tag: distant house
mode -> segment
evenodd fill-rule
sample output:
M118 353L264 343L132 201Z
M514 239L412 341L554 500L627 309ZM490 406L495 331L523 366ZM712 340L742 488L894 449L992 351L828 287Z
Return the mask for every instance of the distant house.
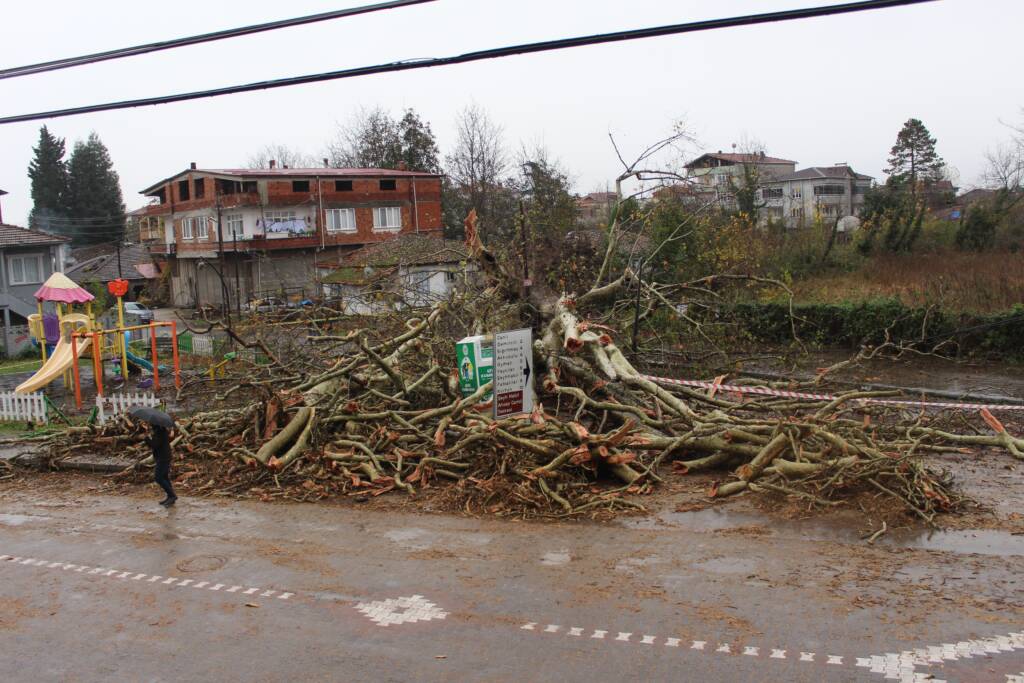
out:
M128 299L137 299L144 289L147 283L159 278L160 272L148 248L144 245L123 245L119 250L115 245L104 245L71 251L76 263L67 267L65 274L79 284L96 283L104 284L116 279L126 279L129 283Z
M366 246L348 255L330 272L322 277L324 295L331 299L339 300L344 311L351 314L363 314L412 307L428 306L446 297L462 278L476 270L467 263L469 256L463 243L434 236L413 234L397 236L385 242Z
M586 226L606 225L618 200L616 192L593 192L576 199L576 203L580 222Z
M745 173L753 172L760 186L778 177L794 173L797 161L767 156L764 152L756 153L724 153L720 151L715 153L704 153L686 165L687 175L695 183L695 191L702 195L705 200L716 200L722 208L731 209L736 207L733 189L743 184Z
M68 239L13 225L0 224L0 307L3 317L5 349L13 349L16 345L12 337L15 325L23 325L29 315L38 312L34 294L41 284L55 271L63 271L65 249Z
M817 216L827 221L849 216L858 217L863 207L865 194L871 188L873 177L855 172L849 165L844 163L832 166L814 167L779 176L768 182L759 191L759 199L764 205L762 219L781 221L793 229L808 224Z

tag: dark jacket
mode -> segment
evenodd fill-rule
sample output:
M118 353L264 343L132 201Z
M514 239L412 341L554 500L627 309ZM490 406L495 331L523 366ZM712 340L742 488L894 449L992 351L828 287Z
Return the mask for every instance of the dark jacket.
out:
M167 429L159 426L153 426L153 430L152 437L148 437L144 440L152 450L154 459L158 461L169 461L171 457L171 450L169 433Z

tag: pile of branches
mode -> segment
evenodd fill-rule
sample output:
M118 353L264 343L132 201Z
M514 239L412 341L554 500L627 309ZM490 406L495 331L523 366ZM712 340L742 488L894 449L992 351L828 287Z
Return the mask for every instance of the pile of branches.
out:
M793 497L810 505L831 506L861 491L877 493L931 523L938 512L956 510L962 503L947 475L925 466L922 455L973 446L1002 446L1019 458L1024 442L996 429L996 435L956 435L887 409L865 409L856 402L864 393L848 393L827 404L796 404L775 399L735 400L677 386L663 386L638 371L616 340L629 325L616 301L643 297L646 308L673 307L651 283L642 282L628 265L615 274L616 224L610 226L607 252L590 289L545 300L524 299L514 272L482 244L473 213L465 222L473 274L452 295L430 307L377 316L375 324L338 332L323 312L311 312L281 328L266 328L247 338L232 330L237 342L260 350L270 362L245 367L224 393L205 399L210 408L180 417L173 447L185 456L185 479L193 492L277 495L307 499L341 495L374 496L395 490L421 497L426 491L472 513L557 516L596 515L643 509L639 496L657 488L666 472L720 471L729 473L709 491L714 498L754 491ZM453 346L460 337L523 325L533 324L539 393L533 414L500 420L492 417L489 383L468 396L460 395ZM133 453L145 463L138 427L119 421L100 428L74 428L47 438L44 446L54 461L85 447ZM272 341L283 337L290 341L286 353Z

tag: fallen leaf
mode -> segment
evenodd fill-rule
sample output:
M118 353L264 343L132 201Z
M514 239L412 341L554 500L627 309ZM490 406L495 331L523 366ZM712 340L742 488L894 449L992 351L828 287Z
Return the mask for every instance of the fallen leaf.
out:
M254 608L259 608L260 606L259 604L255 603L245 603L246 608L247 607Z

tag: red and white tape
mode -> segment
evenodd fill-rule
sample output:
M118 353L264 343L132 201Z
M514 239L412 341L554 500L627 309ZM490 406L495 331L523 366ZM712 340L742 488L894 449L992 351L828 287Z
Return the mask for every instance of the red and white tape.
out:
M712 390L729 393L763 395L813 401L833 401L839 397L835 395L790 391L758 386L727 385L709 381L677 379L643 375L645 379L664 384L671 384ZM953 402L930 402L917 400L872 398L851 399L852 402L882 405L890 405L915 407L925 409L944 409L951 408L977 410L986 409L991 411L996 410L1024 411L1024 404L1011 405L1005 404L988 404Z

